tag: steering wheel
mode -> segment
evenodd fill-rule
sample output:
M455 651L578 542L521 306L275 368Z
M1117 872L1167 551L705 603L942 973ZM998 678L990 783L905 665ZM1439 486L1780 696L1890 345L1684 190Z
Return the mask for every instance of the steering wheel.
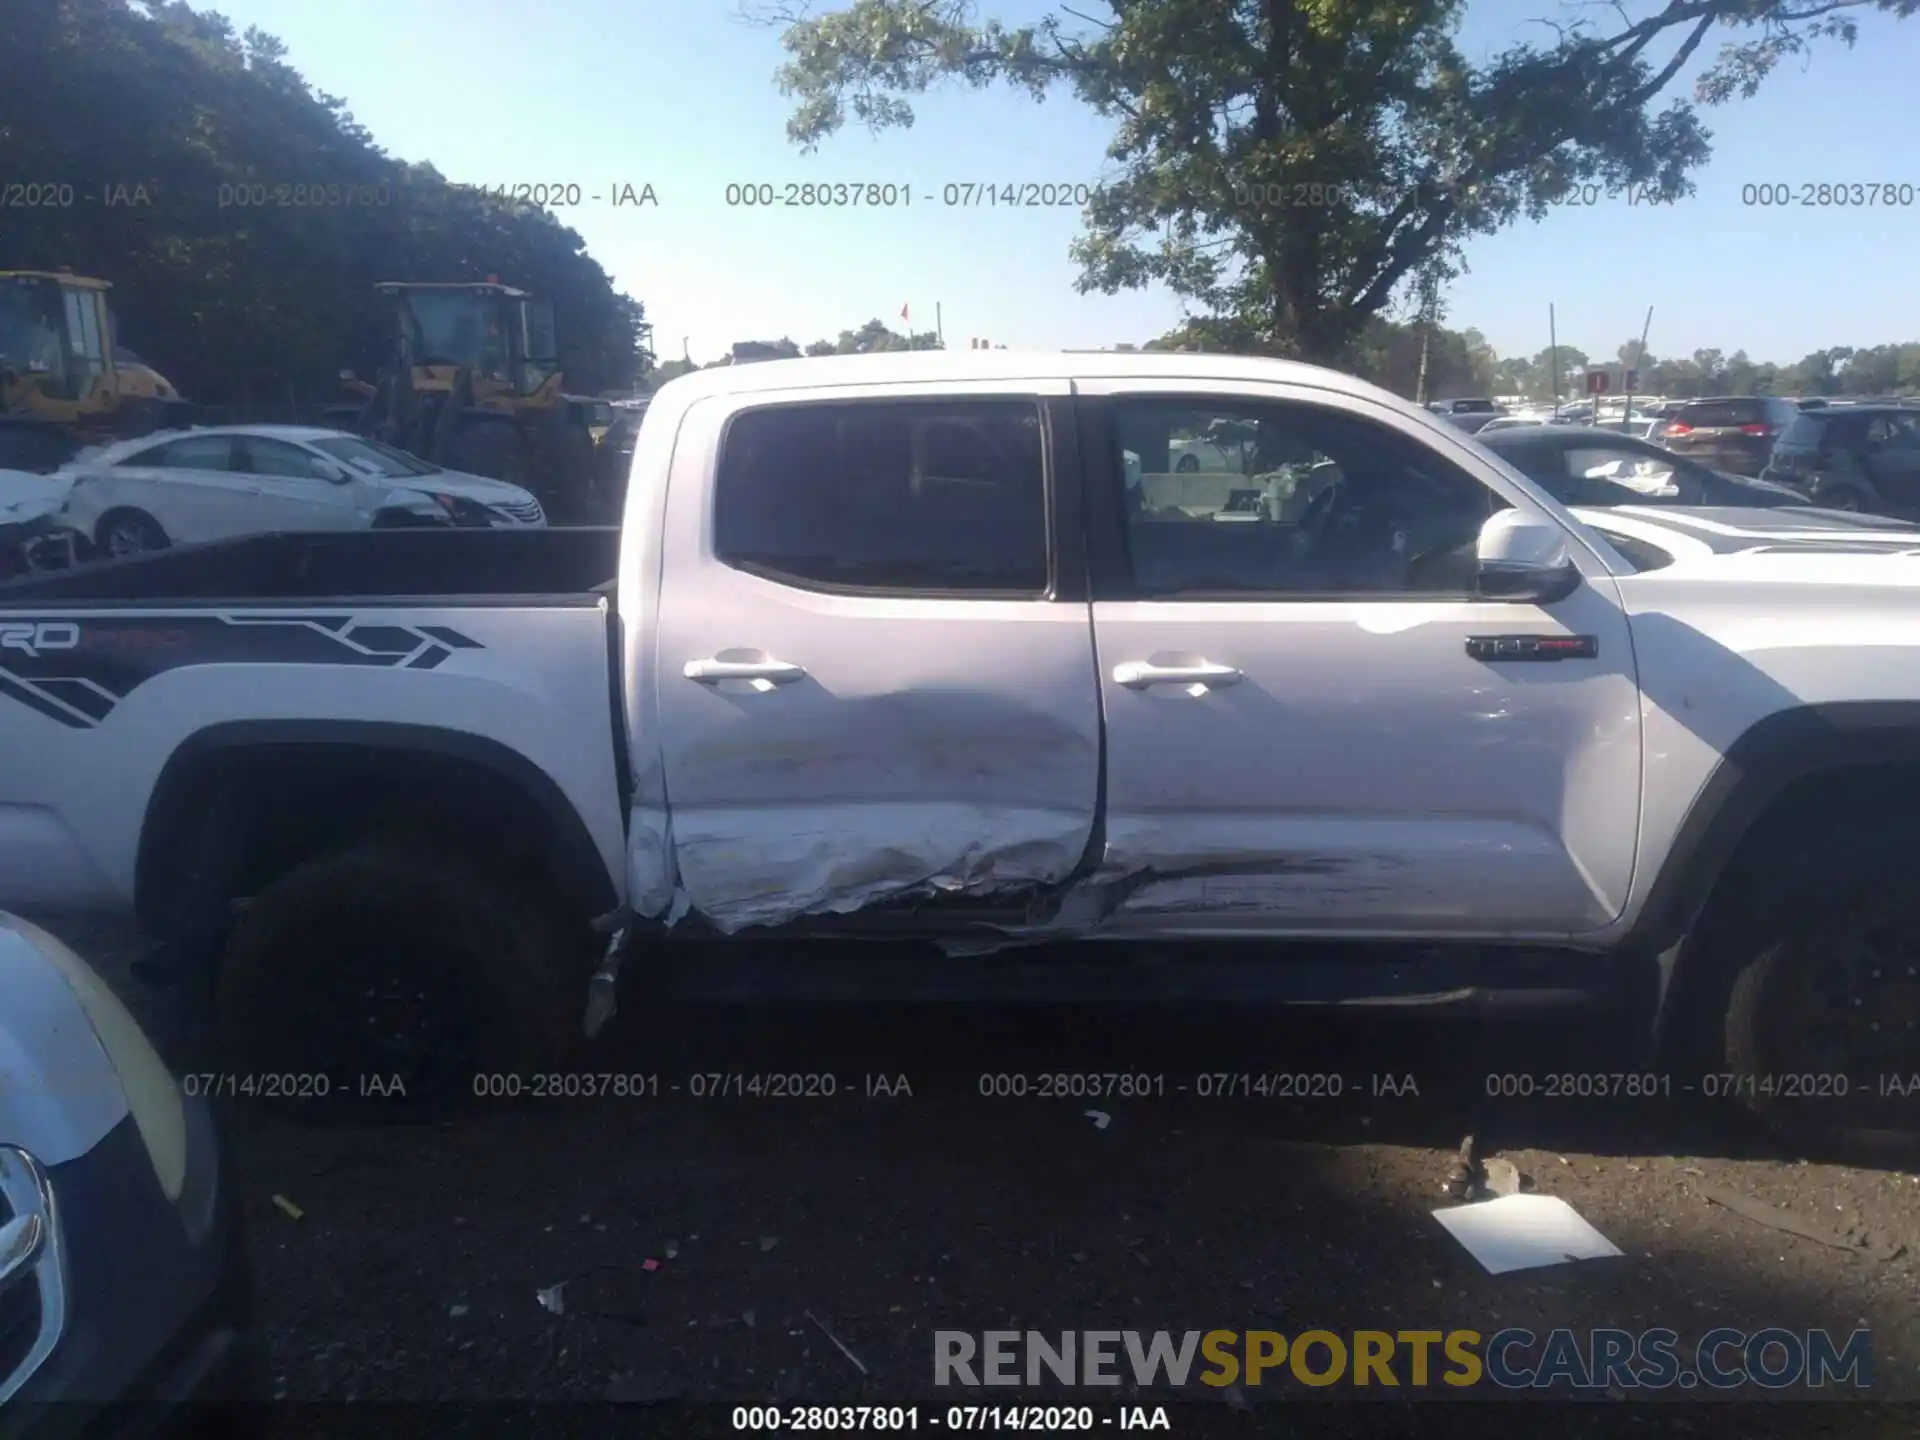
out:
M1315 542L1322 537L1339 505L1339 486L1336 482L1327 486L1311 498L1300 514L1296 523L1297 531Z

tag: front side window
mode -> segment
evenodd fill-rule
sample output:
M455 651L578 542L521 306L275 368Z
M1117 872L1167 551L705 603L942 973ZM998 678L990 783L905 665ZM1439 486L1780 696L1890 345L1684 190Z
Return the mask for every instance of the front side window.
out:
M358 437L342 437L321 438L312 442L313 448L365 475L386 479L410 478L438 473L438 468L385 443Z
M321 478L321 462L319 458L295 445L251 436L244 441L240 455L241 464L237 467L248 473L265 476L307 479Z
M1114 403L1115 451L1140 457L1121 474L1127 546L1137 595L1213 597L1473 593L1477 577L1476 545L1481 526L1500 504L1491 489L1423 446L1379 425L1319 407L1229 399L1214 402L1150 399ZM1234 462L1218 470L1181 470L1178 460L1197 438L1230 449Z
M716 557L730 566L801 587L870 589L900 593L998 593L1041 596L1050 588L1043 434L1039 406L1029 399L788 405L747 411L731 421L725 437L715 492L714 541Z

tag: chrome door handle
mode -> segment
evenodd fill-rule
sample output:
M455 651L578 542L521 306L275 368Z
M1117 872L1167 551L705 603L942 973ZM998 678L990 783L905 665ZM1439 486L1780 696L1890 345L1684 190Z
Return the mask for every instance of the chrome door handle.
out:
M715 658L706 658L687 662L683 668L684 677L704 684L728 680L765 681L774 684L790 683L805 678L806 672L803 667L779 660L751 661L725 661Z
M1230 666L1202 662L1190 665L1158 665L1145 661L1131 661L1116 666L1112 677L1115 683L1129 688L1144 689L1157 684L1199 684L1209 686L1225 686L1237 683L1244 678L1242 672Z

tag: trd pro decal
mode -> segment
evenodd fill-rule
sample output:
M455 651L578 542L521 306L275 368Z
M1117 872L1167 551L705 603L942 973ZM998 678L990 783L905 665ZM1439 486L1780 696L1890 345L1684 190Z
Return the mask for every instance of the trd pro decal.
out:
M78 626L71 622L0 622L0 651L14 650L23 652L30 657L36 657L43 651L71 650L80 644Z
M484 648L479 643L445 626L406 627L389 623L359 623L349 615L252 617L200 613L151 618L127 616L58 620L26 619L0 621L0 694L74 729L95 727L133 690L158 674L183 667L218 664L338 665L433 669L455 650Z

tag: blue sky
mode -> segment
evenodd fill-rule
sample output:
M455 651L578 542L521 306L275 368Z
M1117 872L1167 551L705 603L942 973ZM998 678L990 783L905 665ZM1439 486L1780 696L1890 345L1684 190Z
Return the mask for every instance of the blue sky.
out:
M718 358L733 341L791 336L801 344L879 316L895 326L910 304L914 329L931 329L939 302L950 348L976 335L1020 349L1145 342L1179 322L1180 303L1165 292L1080 297L1067 247L1079 228L1078 210L949 209L925 199L958 182L1097 182L1108 128L1064 93L1040 105L1003 91L941 91L918 102L915 128L873 136L852 126L807 157L784 136L789 105L772 83L782 57L776 32L742 24L732 0L216 0L209 8L279 36L311 83L341 97L391 154L432 163L460 183L576 183L589 195L650 182L661 204L640 210L591 203L561 212L623 289L645 303L662 357ZM1920 250L1920 197L1909 209L1767 209L1742 205L1742 185L1761 182L1920 182L1920 148L1914 145L1920 25L1866 16L1860 44L1784 65L1758 97L1705 112L1716 150L1693 199L1670 207L1567 208L1473 244L1468 275L1449 294L1449 324L1479 327L1503 356L1546 346L1548 305L1556 305L1560 340L1609 357L1654 308L1650 349L1665 356L1707 346L1785 363L1824 346L1920 339L1914 257ZM893 211L751 211L725 205L729 182L894 182L913 186L912 207ZM1550 0L1485 0L1471 8L1461 43L1472 54L1539 33L1529 21L1577 13ZM1039 12L1030 0L988 1L985 12L1013 22Z

